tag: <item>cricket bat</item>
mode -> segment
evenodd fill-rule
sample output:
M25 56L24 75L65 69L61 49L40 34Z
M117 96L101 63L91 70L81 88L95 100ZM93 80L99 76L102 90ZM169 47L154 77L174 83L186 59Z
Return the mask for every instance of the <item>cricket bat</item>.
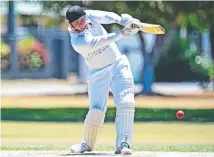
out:
M165 34L165 31L163 27L159 25L153 24L144 23L140 22L142 23L132 24L132 27L137 28L141 29L139 30L141 31L154 34Z

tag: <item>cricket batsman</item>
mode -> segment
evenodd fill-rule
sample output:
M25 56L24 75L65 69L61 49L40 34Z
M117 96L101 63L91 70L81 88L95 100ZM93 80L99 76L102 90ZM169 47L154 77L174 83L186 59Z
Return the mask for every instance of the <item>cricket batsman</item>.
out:
M116 117L115 121L117 137L116 140L116 149L115 154L131 155L131 147L133 132L134 115L135 111L134 88L134 82L129 62L126 56L121 54L115 42L127 35L132 35L138 32L140 29L131 27L133 21L140 21L127 14L121 14L126 16L120 16L112 12L108 12L95 10L85 10L79 6L76 5L69 8L66 13L66 17L71 40L71 44L76 52L83 56L88 67L88 77L87 81L88 85L88 91L90 106L84 122L84 126L82 143L71 146L71 151L77 153L82 153L86 151L94 151L98 134L103 125L105 116L110 88L111 88L116 106ZM108 33L101 24L111 24L116 23L122 25L123 29L112 33Z

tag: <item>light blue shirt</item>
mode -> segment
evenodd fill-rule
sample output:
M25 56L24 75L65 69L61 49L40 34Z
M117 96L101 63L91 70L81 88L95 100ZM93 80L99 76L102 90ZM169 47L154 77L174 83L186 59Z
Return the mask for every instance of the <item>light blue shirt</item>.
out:
M109 33L105 30L101 24L106 24L117 23L123 25L123 21L122 21L120 16L112 12L108 12L95 10L85 10L86 14L86 16L87 26L85 30L80 32L78 31L73 31L69 26L68 28L71 38L71 44L76 52L77 52L83 56L89 69L98 69L104 67L113 63L118 60L122 56L115 42L116 41L122 38L123 36L120 31L115 32L113 33Z

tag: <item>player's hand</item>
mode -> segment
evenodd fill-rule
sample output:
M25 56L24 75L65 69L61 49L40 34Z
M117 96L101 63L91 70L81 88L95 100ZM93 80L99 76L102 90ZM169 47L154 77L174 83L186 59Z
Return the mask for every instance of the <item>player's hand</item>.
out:
M131 27L137 31L138 30L139 32L140 28L140 22L141 24L140 20L133 18L133 20L131 22ZM137 32L136 31L136 33L137 33ZM134 32L134 34L135 34L135 33Z
M137 26L140 22L141 21L137 19L132 17L131 15L127 14L121 14L121 19L120 24L124 26L125 27L131 23Z
M131 21L127 22L127 23L123 29L122 30L122 34L125 35L132 35L136 34L139 30L139 28L137 27L133 27L133 22L135 21L136 22L140 21L136 19L132 19Z
M132 35L136 34L139 30L138 28L131 28L133 27L128 28L124 27L121 31L122 34L125 35Z
M141 23L139 19L133 18L131 22L132 23L132 27L135 28L139 28L139 24Z
M127 14L121 14L121 19L120 24L125 27L129 22L130 24L130 22L133 18L131 15Z

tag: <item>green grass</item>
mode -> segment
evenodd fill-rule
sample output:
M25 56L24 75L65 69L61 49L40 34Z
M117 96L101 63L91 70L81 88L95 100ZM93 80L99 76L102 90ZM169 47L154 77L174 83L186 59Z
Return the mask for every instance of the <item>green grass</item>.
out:
M134 145L132 148L133 151L166 151L173 152L171 151L186 152L214 152L214 145ZM1 146L1 150L4 151L12 151L25 150L29 150L48 151L59 151L68 150L68 148L67 147L51 146L40 145L36 146L28 145L23 146L13 145L10 145L6 146ZM116 147L112 146L104 146L98 145L96 149L96 150L101 151L114 151Z
M56 121L61 122L65 121L70 122L83 122L88 111L88 108L2 108L1 111L1 119L3 120L20 121ZM182 110L186 113L183 119L182 120L178 120L176 116L177 109L169 109L161 108L163 109L153 108L136 108L135 117L135 121L178 121L201 122L214 122L214 109L184 109ZM115 108L108 108L105 119L106 122L113 122L115 119L115 112L116 112Z
M135 123L134 127L133 148L132 146L133 151L169 151L192 152L214 152L214 123L196 123L172 122L174 123L166 122L148 122L144 123ZM68 150L71 145L77 143L81 141L83 127L83 123L53 122L23 122L5 121L1 121L1 150L40 150L47 151ZM97 142L97 150L110 151L114 151L115 140L116 136L114 125L113 123L105 123L102 130Z
M79 142L81 140L83 127L83 123L60 123L38 122L18 122L2 121L1 125L2 129L1 135L2 145L37 145L60 146L68 146L75 143ZM214 123L183 123L149 122L147 123L135 123L134 128L134 135L133 140L135 145L150 144L193 144L214 145L214 133L213 135L214 127ZM98 144L100 143L104 145L114 145L116 136L114 124L112 123L105 123L102 130L98 140Z

